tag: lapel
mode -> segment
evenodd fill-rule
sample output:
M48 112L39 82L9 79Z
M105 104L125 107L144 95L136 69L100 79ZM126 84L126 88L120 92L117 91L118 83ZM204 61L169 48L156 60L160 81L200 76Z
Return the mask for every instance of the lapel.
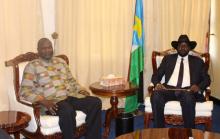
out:
M166 75L167 79L166 77L166 83L169 81L172 74L174 70L176 63L178 55L179 54L174 54L176 55L173 55L170 59L168 67L169 67L169 71L168 69Z
M191 55L189 55L188 58L189 65L190 79L190 84L192 84L193 75L192 71L193 73L193 66L196 66L192 64L196 64L194 63L193 62Z

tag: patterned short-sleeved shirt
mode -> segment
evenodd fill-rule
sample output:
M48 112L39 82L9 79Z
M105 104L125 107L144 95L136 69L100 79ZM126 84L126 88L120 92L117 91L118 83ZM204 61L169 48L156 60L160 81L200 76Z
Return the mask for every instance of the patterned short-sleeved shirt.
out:
M59 58L54 57L49 61L45 61L41 59L37 59L32 61L26 65L23 75L23 77L20 89L20 93L21 98L31 102L34 102L42 99L45 98L49 100L52 100L56 102L60 101L64 99L68 96L72 96L80 98L85 97L78 92L84 90L73 77L71 73L67 64L63 60Z

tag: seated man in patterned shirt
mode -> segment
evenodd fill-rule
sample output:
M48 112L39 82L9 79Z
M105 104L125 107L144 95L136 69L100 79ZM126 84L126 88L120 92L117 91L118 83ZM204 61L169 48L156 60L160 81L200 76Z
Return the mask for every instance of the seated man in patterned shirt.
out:
M50 40L46 38L43 38L38 41L38 46L37 48L39 56L39 59L34 60L27 64L25 68L21 85L20 92L21 98L22 98L33 103L37 102L47 109L51 114L59 116L59 123L64 139L71 139L74 135L74 131L76 127L76 122L74 117L76 116L76 110L83 111L87 116L86 121L89 130L87 130L86 137L88 139L101 139L101 101L97 97L87 96L82 95L86 90L80 86L80 84L73 77L67 64L61 59L53 56L53 51L52 44Z

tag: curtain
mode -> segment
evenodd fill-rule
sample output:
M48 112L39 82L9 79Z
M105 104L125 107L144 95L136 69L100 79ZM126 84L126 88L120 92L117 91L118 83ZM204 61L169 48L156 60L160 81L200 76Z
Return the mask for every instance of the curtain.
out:
M42 34L43 30L41 16L41 9L40 5L39 0L0 0L0 43L1 41L0 50L1 48L0 55L0 110L5 110L9 109L8 96L10 93L14 93L12 74L12 69L5 67L5 61L13 58L19 54L28 52L29 51L35 51L37 46L36 44L38 39L44 34Z
M58 46L54 47L58 50L55 52L67 54L70 59L70 67L74 77L84 86L88 88L91 83L98 81L104 76L109 74L113 74L127 78L128 69L132 37L132 30L134 15L135 0L67 0L63 1L57 0L56 3L56 30L59 35L58 40ZM103 107L109 104L109 99L103 100Z

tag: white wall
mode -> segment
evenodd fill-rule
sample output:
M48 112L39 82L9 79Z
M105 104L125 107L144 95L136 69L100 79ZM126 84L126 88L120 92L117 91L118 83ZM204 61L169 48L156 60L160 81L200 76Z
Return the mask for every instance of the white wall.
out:
M211 77L212 83L211 81L211 86L212 94L210 94L216 98L220 99L220 92L219 94L220 88L220 23L220 8L219 10L220 1L218 0L211 0L212 4L211 5L211 16L210 33L211 33L210 38L210 49L211 61L210 70L209 72Z

